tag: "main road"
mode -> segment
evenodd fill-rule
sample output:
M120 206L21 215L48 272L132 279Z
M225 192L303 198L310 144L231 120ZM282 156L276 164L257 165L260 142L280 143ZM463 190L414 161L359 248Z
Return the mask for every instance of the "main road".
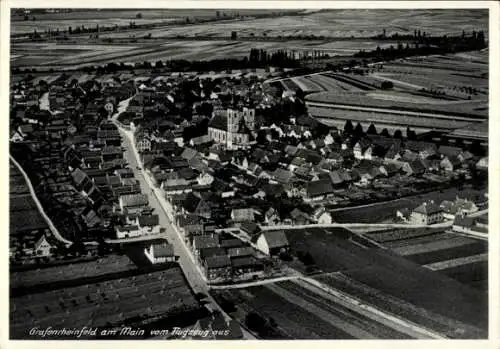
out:
M195 293L202 293L206 295L208 300L207 309L221 312L226 318L230 318L220 307L208 292L210 288L199 266L196 262L192 254L175 227L171 220L171 213L164 203L162 204L161 190L154 187L138 158L138 154L133 142L133 136L131 131L125 129L116 119L117 114L114 115L113 120L117 126L122 137L122 147L125 149L124 154L124 158L134 173L135 178L139 181L142 193L148 194L149 205L159 217L159 223L161 227L165 228L165 233L164 237L173 245L175 253L179 257L178 261L189 284ZM255 337L245 329L241 328L245 339L255 339ZM160 236L150 236L157 239Z

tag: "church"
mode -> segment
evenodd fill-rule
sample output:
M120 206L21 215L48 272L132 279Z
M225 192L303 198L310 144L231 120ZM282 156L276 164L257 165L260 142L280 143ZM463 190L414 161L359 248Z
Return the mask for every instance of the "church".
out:
M255 109L244 107L240 110L230 109L230 108L220 111L216 111L209 124L208 129L208 134L211 140L216 143L225 145L229 149L240 149L248 147L255 143Z

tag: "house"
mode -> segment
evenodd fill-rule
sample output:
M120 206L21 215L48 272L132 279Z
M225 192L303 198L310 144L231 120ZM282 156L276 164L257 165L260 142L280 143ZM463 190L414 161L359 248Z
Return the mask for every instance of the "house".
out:
M203 199L199 193L195 192L189 192L186 197L182 204L182 210L187 214L192 214L209 219L211 218L211 211L210 207L207 202Z
M194 236L192 244L195 254L199 255L199 251L202 249L212 247L219 247L219 238L216 236L202 235L204 236Z
M212 141L209 135L208 134L206 135L200 136L192 138L189 142L189 145L193 147L194 147L206 144L211 142Z
M204 260L203 265L206 277L209 282L221 282L226 281L231 279L232 275L231 262L229 256L225 255L219 255L215 256L209 257Z
M204 231L204 227L200 219L197 215L193 215L176 215L176 224L179 229L184 235L188 239L192 236L198 235L202 235Z
M410 216L410 223L412 224L425 225L429 225L437 223L442 221L443 216L441 207L432 201L428 202L424 202L413 210Z
M152 151L151 150L151 145L152 147L151 141L150 139L144 136L141 136L137 138L136 142L136 146L137 150L139 153Z
M290 245L284 231L282 230L275 230L273 231L267 231L261 234L257 240L257 248L264 253L271 256L277 255L282 252L290 250Z
M150 245L149 248L144 248L144 254L152 264L158 264L177 261L178 257L174 255L174 249L172 245L168 243L164 242L159 244L155 243Z
M306 186L306 194L305 201L311 201L322 200L327 198L333 195L334 189L332 183L330 179L323 179L321 180L308 182Z
M248 279L256 279L263 276L264 272L264 267L263 263L259 260L252 256L244 256L240 257L236 257L230 258L233 279L239 279L237 280Z
M436 144L428 142L420 141L418 141L408 140L405 145L406 149L415 154L421 159L424 159L434 154L436 154L437 150L437 148Z
M303 225L310 224L311 222L309 215L296 208L295 208L290 212L291 222L294 225Z
M451 172L455 170L459 167L461 166L461 162L457 156L445 156L440 162L440 168L441 168L445 171Z
M125 214L132 213L140 212L148 206L149 202L147 194L132 194L124 195L119 197L119 205L121 212Z
M476 164L476 169L483 171L488 171L488 156L484 157L482 157Z
M131 238L138 237L141 235L139 227L135 225L126 225L124 226L116 226L116 233L117 239Z
M372 158L372 149L373 149L369 140L363 138L361 140L357 142L353 148L354 157L357 159L362 159L371 160Z
M467 214L473 213L478 211L478 207L476 206L474 202L466 199L461 199L457 197L455 201L444 200L440 206L443 211L443 217L447 219L454 219L456 215Z
M265 212L264 217L264 222L268 225L276 225L280 224L281 220L279 215L277 211L272 207Z
M33 250L33 254L38 257L47 257L51 255L54 248L53 246L49 244L45 236L46 235L42 235L35 243Z
M488 227L483 224L479 217L471 217L466 214L460 214L456 216L451 229L455 232L469 234L480 237L487 238L488 236Z
M319 224L329 224L333 223L332 215L323 207L318 207L320 208L316 209L312 216L315 222L316 221L318 225Z
M410 220L412 211L410 209L406 208L403 208L396 211L396 220L398 221L407 222Z
M407 176L416 176L425 173L426 168L425 167L421 161L417 159L413 161L404 163L401 169Z
M134 222L137 227L141 230L141 235L154 234L160 234L161 230L161 228L159 224L159 216L155 214L153 215L145 215L141 214L136 217Z
M464 151L460 148L451 146L445 146L443 145L438 148L438 153L446 157L457 157Z
M231 214L231 218L235 223L248 222L253 222L254 220L254 213L253 209L249 208L241 208L239 209L232 209Z

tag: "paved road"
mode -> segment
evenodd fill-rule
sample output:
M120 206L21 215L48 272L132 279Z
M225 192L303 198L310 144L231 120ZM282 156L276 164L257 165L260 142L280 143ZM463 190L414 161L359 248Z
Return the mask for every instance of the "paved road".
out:
M207 295L208 304L205 306L211 311L216 310L222 313L226 318L230 318L215 301L209 293L209 287L204 276L185 243L174 227L169 217L171 214L165 206L160 201L158 197L162 190L153 187L151 181L146 177L147 175L138 160L138 155L134 146L131 132L121 128L119 124L115 122L116 123L123 138L122 145L125 149L124 158L127 162L134 173L135 178L139 181L142 192L148 195L149 205L159 217L159 224L166 229L165 235L167 239L174 247L176 255L179 256L179 263L189 284L195 293L201 292ZM245 329L242 328L244 339L255 339L255 337Z
M31 195L39 211L44 219L48 225L54 237L68 246L72 244L72 242L66 239L60 234L58 230L55 226L52 221L45 212L35 192L31 182L28 176L19 163L15 160L11 154L9 154L10 158L12 162L18 169L23 176L26 182Z

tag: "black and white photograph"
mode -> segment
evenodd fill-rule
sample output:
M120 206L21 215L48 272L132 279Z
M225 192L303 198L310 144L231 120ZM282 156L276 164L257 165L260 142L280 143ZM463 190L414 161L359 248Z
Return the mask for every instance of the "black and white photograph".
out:
M139 1L136 8L9 7L8 109L9 173L8 242L8 338L12 340L202 340L489 339L489 196L490 8L472 8L292 8L222 8L141 8Z

